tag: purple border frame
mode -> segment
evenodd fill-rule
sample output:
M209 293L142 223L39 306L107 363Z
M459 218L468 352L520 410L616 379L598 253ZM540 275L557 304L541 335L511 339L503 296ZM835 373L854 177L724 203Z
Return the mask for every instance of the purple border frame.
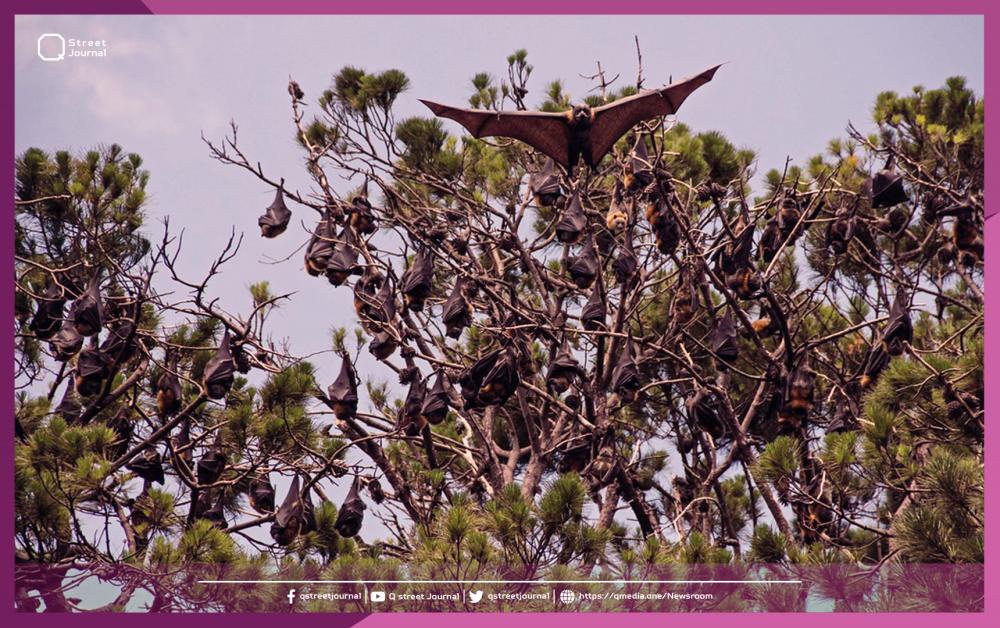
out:
M20 14L538 14L967 14L984 16L985 66L984 95L994 93L1000 83L993 61L1000 49L1000 30L995 26L1000 17L1000 4L987 0L832 0L759 0L751 4L743 0L622 0L612 3L607 0L475 0L428 0L420 3L397 0L342 1L298 0L91 0L84 4L66 0L14 0L7 5L8 62L3 65L3 106L9 113L2 137L6 146L14 146L14 79L13 74L14 16ZM295 622L301 626L347 627L363 621L366 627L394 626L404 621L414 628L462 625L472 619L478 627L507 626L512 621L545 624L573 623L575 627L600 626L623 619L620 613L540 613L536 614L392 613L365 615L313 614L297 613ZM788 613L706 614L634 614L626 619L632 627L661 626L674 620L690 624L720 624L727 622L772 628L799 628L804 620L817 627L844 623L843 613L811 614ZM222 627L279 620L280 614L187 615L181 618L174 615L100 614L73 615L70 624L103 628L141 623L146 627L171 626L180 621ZM986 466L986 597L984 613L962 615L957 620L968 626L993 625L1000 613L991 595L1000 572L998 552L990 541L994 526L992 501L998 494L998 471ZM998 300L993 253L986 254L985 370L987 385L1000 382L1000 376L991 375L1000 366L993 300ZM986 107L985 152L987 216L994 214L992 192L998 169L993 155L1000 149L1000 134L993 128L998 116ZM856 614L849 621L858 626L905 622L912 628L938 626L944 617L936 613ZM0 454L5 462L0 483L0 503L13 504L13 440L0 439ZM58 626L69 616L62 614L39 615L15 614L11 597L3 616L12 626ZM6 555L0 578L8 595L13 594L13 552ZM0 230L0 249L13 269L13 231ZM13 177L7 177L4 186L4 214L13 217ZM987 248L1000 237L1000 221L988 220L984 231ZM13 327L13 293L1 292L10 331ZM5 539L13 537L13 520L10 510L0 524ZM986 421L986 442L993 442L1000 427ZM13 356L13 335L9 332L3 339L3 348L7 356ZM997 406L996 398L988 393L985 400L986 415L991 416ZM12 400L3 409L4 424L12 424ZM6 370L13 381L12 361Z

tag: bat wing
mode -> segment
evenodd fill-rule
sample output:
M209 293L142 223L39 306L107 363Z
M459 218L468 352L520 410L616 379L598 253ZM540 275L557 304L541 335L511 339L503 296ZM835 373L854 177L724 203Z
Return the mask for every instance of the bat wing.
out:
M424 100L420 100L437 116L455 120L464 127L476 138L498 136L507 137L519 140L530 145L563 166L569 169L569 130L568 119L564 114L532 111L516 111L506 112L456 108Z
M594 110L594 119L590 133L591 151L591 163L596 165L613 146L615 142L637 123L652 118L676 113L686 98L699 87L712 80L715 73L720 66L715 66L695 76L659 89L638 94L599 107Z

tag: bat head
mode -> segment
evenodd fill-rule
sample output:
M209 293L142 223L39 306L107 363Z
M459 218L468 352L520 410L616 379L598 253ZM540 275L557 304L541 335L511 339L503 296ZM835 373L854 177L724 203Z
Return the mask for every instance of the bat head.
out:
M589 126L593 121L593 116L594 116L592 108L587 103L580 103L572 107L574 108L567 113L571 125L585 127Z

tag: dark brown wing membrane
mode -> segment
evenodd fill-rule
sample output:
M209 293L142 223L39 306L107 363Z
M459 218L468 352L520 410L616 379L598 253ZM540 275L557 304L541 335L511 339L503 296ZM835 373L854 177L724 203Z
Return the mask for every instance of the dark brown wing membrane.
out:
M235 364L232 357L230 346L230 336L228 330L224 334L218 350L205 366L203 382L209 397L213 399L222 399L228 393L234 382Z
M332 403L334 412L338 419L345 419L354 416L358 405L357 382L353 367L349 360L345 357L342 362L341 370L337 378L328 388L328 395Z
M248 493L250 504L258 513L269 513L274 512L275 504L275 491L266 473L256 477L251 481Z
M581 312L581 321L585 329L591 331L603 329L606 327L606 320L607 310L605 300L599 285L595 285L588 299Z
M65 304L64 291L57 284L49 284L43 291L38 300L37 309L30 323L29 327L39 339L46 340L53 337L59 330Z
M652 118L676 113L686 98L699 87L711 81L719 66L715 66L695 76L659 89L634 95L594 109L594 118L590 132L590 163L597 164L601 159L626 132L639 122Z
M438 371L435 382L430 391L424 396L420 411L420 415L429 423L436 425L442 422L448 413L450 403L446 376L443 371Z
M99 276L94 276L85 292L74 302L71 315L77 330L82 336L92 336L100 331L104 322L104 313L103 302L99 290Z
M259 217L258 224L261 230L262 237L269 238L274 238L281 234L286 230L291 218L292 213L287 207L284 201L283 187L279 187L276 191L275 198L271 205L267 207L264 214Z
M437 116L454 120L463 126L476 138L495 136L509 137L526 143L543 153L564 167L569 168L569 130L568 119L564 114L532 111L522 111L504 112L458 108L444 105L425 100L420 100Z
M433 262L432 255L427 248L421 247L415 255L413 263L404 273L400 281L400 288L404 296L404 301L407 308L412 311L422 311L424 302L431 293L433 277Z
M297 536L302 526L303 512L303 505L300 499L300 482L297 475L293 480L288 493L283 502L275 514L275 518L270 530L270 534L277 544L281 546L288 546Z
M355 477L349 492L339 510L334 526L340 536L347 538L357 535L361 528L363 520L363 514L366 507L359 495L359 478Z
M551 158L547 158L541 170L529 173L528 188L539 205L546 207L554 206L562 195L562 188L559 174L555 166L555 162Z
M559 242L564 243L576 243L580 238L587 223L587 219L582 207L579 195L579 190L575 190L571 198L556 227L556 235Z

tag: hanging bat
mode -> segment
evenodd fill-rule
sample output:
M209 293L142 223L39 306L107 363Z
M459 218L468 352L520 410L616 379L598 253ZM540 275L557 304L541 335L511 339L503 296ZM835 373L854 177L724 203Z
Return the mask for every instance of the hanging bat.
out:
M56 361L65 362L81 351L83 344L83 336L79 334L71 320L63 320L61 327L57 333L49 339L49 347Z
M566 262L566 268L571 280L578 288L583 289L589 288L594 282L599 270L599 262L597 253L592 236L588 236L584 244L582 253L578 256L570 256Z
M98 392L103 381L108 375L109 362L107 356L99 349L88 347L81 352L77 360L75 383L77 392L86 397L94 395Z
M572 355L564 344L557 354L555 358L549 366L546 376L546 384L548 388L559 394L566 392L577 378L582 377L583 373L580 364Z
M968 267L974 266L978 260L983 259L984 249L984 242L982 234L982 228L977 219L976 213L973 207L967 204L953 206L940 210L938 216L954 216L956 220L953 228L952 241L953 249L962 252L962 263Z
M177 370L178 356L175 352L171 352L167 357L165 369L158 379L156 387L156 394L158 415L161 420L180 411L182 391L179 379L176 374Z
M377 224L372 204L368 201L367 190L368 181L366 180L361 192L353 197L350 204L345 210L348 217L348 223L358 234L373 234L377 229Z
M778 415L779 422L785 423L796 429L800 428L812 410L815 384L816 374L809 366L807 362L803 362L792 373L788 379L782 407Z
M672 312L675 323L682 326L688 323L694 316L699 306L699 301L697 287L697 281L692 276L691 278L686 270L682 270L678 278L676 286L676 292L672 306Z
M284 547L290 544L298 535L303 522L303 505L300 499L300 483L298 475L296 475L282 504L275 513L274 520L270 529L270 534L277 544Z
M784 240L776 216L772 216L767 222L758 243L758 256L768 265L777 255Z
M327 262L325 273L330 284L337 287L343 284L351 274L357 272L357 260L360 252L356 245L356 237L351 229L345 227L340 236L340 241L335 245L334 250Z
M592 446L589 442L566 450L563 452L558 465L558 473L563 474L572 472L581 473L591 461L592 453Z
M775 315L771 308L770 304L765 301L761 301L759 308L759 314L758 318L751 322L751 326L757 335L764 338L777 334L780 330L775 318Z
M334 526L340 536L349 538L357 535L361 528L363 520L363 515L366 507L359 495L359 478L356 476L346 497L339 510Z
M880 342L874 345L870 350L862 367L862 371L859 382L862 388L866 388L874 382L881 373L888 365L891 359L884 343Z
M660 197L648 203L646 210L646 217L657 243L657 249L664 255L670 256L676 251L682 236L680 227L666 200Z
M551 158L547 158L541 170L529 173L528 188L537 204L543 207L552 207L562 198L563 192L559 173L556 169L555 163Z
M343 420L354 416L357 410L358 400L356 375L349 359L345 354L342 360L340 373L333 383L328 388L328 394L334 414L338 419Z
M840 396L836 404L833 416L826 425L826 433L845 432L854 430L857 426L857 419L851 411L850 402L846 401L844 396Z
M781 201L775 215L776 223L783 239L789 239L789 245L792 244L795 238L794 234L802 215L802 207L795 195L794 190L789 190L784 196Z
M719 413L719 400L707 389L698 387L685 401L689 417L694 426L708 433L714 438L719 438L725 434L726 430Z
M631 154L630 160L623 178L626 190L633 193L643 190L649 186L654 179L653 171L649 158L644 137L639 134Z
M206 363L203 376L203 383L209 398L218 400L224 398L231 388L234 382L235 365L232 356L230 346L231 342L229 331L225 330L219 348L213 357Z
M315 277L325 272L327 264L335 249L336 221L328 211L318 223L306 249L305 256L305 267L308 274Z
M446 327L446 336L456 339L460 337L464 328L469 326L472 322L473 310L465 294L466 280L460 276L456 281L453 291L443 306L442 315L442 321Z
M593 109L588 104L577 104L571 110L561 113L530 111L508 112L457 108L421 100L436 116L453 119L458 122L476 138L497 136L508 137L525 142L568 170L574 169L580 159L593 169L611 149L617 140L636 124L649 119L676 113L683 102L693 91L711 80L719 65L686 80L655 90L639 93Z
M641 386L637 367L634 357L633 339L629 337L626 342L623 351L619 356L612 373L611 382L611 388L618 397L620 405L625 405L633 402Z
M403 293L406 308L415 312L421 312L426 299L432 290L433 272L433 262L431 253L427 248L421 247L416 253L413 263L404 273L400 280L400 288Z
M203 511L201 517L212 523L216 528L223 529L227 527L224 511L224 490L218 488L218 499L212 502L211 496L211 492L204 493L204 501L211 505L207 510Z
M387 332L377 332L369 344L369 352L379 360L384 360L393 354L398 347L398 343L395 337L391 334Z
M145 453L137 456L125 465L128 470L134 473L141 478L147 483L153 482L163 485L165 479L161 456L159 452L155 449L148 449Z
M77 330L82 336L91 336L100 332L104 321L104 310L103 301L99 292L100 276L99 273L93 277L84 293L74 302L71 315Z
M466 368L458 378L466 410L483 408L493 405L502 405L513 393L520 383L519 368L516 360L506 349L496 349Z
M587 222L586 216L582 207L579 194L579 190L574 190L569 203L556 226L556 236L558 241L565 244L576 244L580 239Z
M261 230L262 237L269 238L273 238L279 236L286 230L291 218L292 213L287 207L284 201L283 179L276 191L274 200L266 209L264 214L259 217L258 224Z
M396 307L395 294L391 283L388 278L376 273L367 273L355 283L354 298L355 308L363 327L371 334L384 329L386 325L390 324L396 316Z
M902 175L894 171L895 157L890 155L883 169L876 174L866 183L872 208L885 208L894 206L908 201L909 197L904 188Z
M375 476L368 476L366 479L366 487L372 500L377 504L383 503L385 499L385 494L379 481Z
M894 239L900 236L909 224L911 216L908 208L904 205L897 205L889 210L885 216L876 222L876 229L884 233Z
M123 407L120 411L107 421L107 425L115 434L115 439L108 448L108 459L113 460L121 457L127 452L134 431L133 427L133 423L128 413L127 409Z
M275 504L275 491L273 486L270 482L267 473L256 476L252 479L249 486L248 496L251 507L259 513L264 514L274 512Z
M121 364L130 359L135 353L134 337L135 327L134 322L128 319L124 319L112 325L105 340L100 346L101 351L108 357L109 361Z
M318 530L318 526L314 506L310 495L308 489L302 491L301 499L303 507L302 524L300 532L304 534Z
M712 256L716 272L723 275L731 275L737 272L742 267L750 266L752 262L752 244L754 228L749 216L748 209L744 203L741 208L739 216L735 224L731 227L732 237L728 238L725 230L719 238L727 238Z
M628 285L638 269L638 259L635 253L631 237L627 234L624 239L624 244L620 247L619 254L615 259L612 265L613 273L618 284L622 286Z
M226 467L227 457L223 449L221 439L221 433L218 433L214 444L202 457L197 464L197 480L200 485L209 485L215 483L221 476Z
M79 397L74 387L70 384L65 391L62 399L55 409L54 413L62 417L70 425L77 423L83 411L83 406Z
M606 328L605 320L607 315L606 303L599 284L595 284L591 293L581 312L580 316L581 322L585 330L592 331L600 330Z
M612 198L606 217L606 226L609 231L613 233L618 233L625 229L629 221L629 214L628 209L622 198L620 186L616 183L613 193Z
M904 349L904 343L911 343L913 339L913 327L909 311L909 297L903 289L898 289L891 306L882 341L886 351L891 356L898 356L902 354Z
M835 212L834 220L828 223L826 234L826 245L837 255L842 255L846 253L849 245L854 236L856 223L854 208L844 205Z
M717 359L718 366L721 371L725 371L738 359L738 349L737 336L734 324L732 310L727 309L726 313L716 324L710 336L710 346Z
M38 301L37 308L28 328L35 333L36 337L42 340L47 340L53 337L60 329L65 303L64 292L57 284L49 284L43 290Z
M420 409L420 417L428 423L435 425L440 424L446 417L450 406L449 391L449 387L446 376L443 370L439 370L436 377L434 384L424 397Z
M426 392L426 386L421 375L417 372L413 375L407 395L397 417L396 429L402 429L407 436L415 437L420 434L426 422L422 415L422 409Z

